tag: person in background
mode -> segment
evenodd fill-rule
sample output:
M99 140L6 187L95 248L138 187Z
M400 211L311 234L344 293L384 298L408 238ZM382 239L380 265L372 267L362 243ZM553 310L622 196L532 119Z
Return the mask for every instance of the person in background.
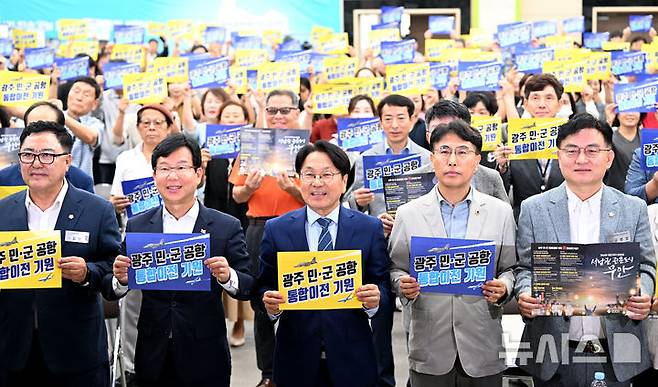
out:
M629 169L635 150L639 148L641 143L641 137L640 132L642 119L645 113L633 112L623 112L615 114L610 123L613 128L613 148L615 157L606 177L606 185L613 187L623 192L625 188L625 184ZM610 104L606 109L614 112L615 104Z

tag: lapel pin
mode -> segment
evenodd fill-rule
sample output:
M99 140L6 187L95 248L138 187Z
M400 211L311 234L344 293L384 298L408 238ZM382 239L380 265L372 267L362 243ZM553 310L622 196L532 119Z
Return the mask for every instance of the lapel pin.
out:
M202 228L201 230L200 228L200 232L204 234L206 233L206 230Z
M608 215L610 217L612 217L616 214L613 212L609 212Z
M74 219L74 214L69 214L68 216L68 220L69 218L70 220Z

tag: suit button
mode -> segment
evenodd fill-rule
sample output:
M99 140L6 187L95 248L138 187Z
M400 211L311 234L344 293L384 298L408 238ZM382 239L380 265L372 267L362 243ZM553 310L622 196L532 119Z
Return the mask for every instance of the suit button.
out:
M174 301L171 302L171 307L176 307L177 305L178 304Z

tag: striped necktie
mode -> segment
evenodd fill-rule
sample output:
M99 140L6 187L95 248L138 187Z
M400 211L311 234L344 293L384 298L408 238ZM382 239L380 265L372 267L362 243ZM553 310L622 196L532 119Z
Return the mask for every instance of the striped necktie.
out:
M318 251L322 251L333 250L333 246L332 239L331 235L329 231L329 227L332 222L331 219L325 218L320 218L316 221L322 228L322 230L319 238L318 245Z

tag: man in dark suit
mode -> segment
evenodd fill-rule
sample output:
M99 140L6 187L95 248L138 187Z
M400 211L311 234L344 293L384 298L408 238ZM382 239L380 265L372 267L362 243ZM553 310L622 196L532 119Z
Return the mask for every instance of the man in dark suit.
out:
M19 231L60 230L62 247L58 265L62 271L62 287L58 289L12 290L0 290L0 386L109 386L109 371L106 334L99 294L102 278L111 271L112 258L119 252L120 240L117 221L110 204L101 198L78 189L68 183L64 177L71 164L71 150L73 139L63 126L55 122L38 121L31 124L21 133L19 158L22 177L29 189L0 200L0 231Z
M261 248L259 280L259 290L270 318L279 320L274 358L273 377L277 386L374 386L377 382L377 367L373 342L368 319L373 317L389 292L388 269L390 262L381 222L377 219L341 206L341 198L345 191L350 165L347 155L337 146L322 140L302 147L297 156L295 166L301 177L301 194L307 206L266 222ZM279 306L285 300L278 290L277 255L278 251L317 251L334 250L361 250L364 286L355 289L356 297L363 305L363 310L353 309L281 312Z
M195 197L196 189L204 174L201 164L201 152L197 142L181 134L169 136L154 149L151 162L157 187L165 206L155 208L128 221L126 232L167 233L210 233L210 258L204 262L217 280L211 282L211 292L185 291L187 292L143 290L135 358L135 372L139 387L156 386L229 386L231 369L224 314L221 299L222 289L234 298L249 300L254 279L249 273L249 261L243 232L239 221L233 217L206 207L199 203ZM129 258L120 254L116 259L113 268L114 279L110 274L104 280L104 294L112 300L127 293Z

